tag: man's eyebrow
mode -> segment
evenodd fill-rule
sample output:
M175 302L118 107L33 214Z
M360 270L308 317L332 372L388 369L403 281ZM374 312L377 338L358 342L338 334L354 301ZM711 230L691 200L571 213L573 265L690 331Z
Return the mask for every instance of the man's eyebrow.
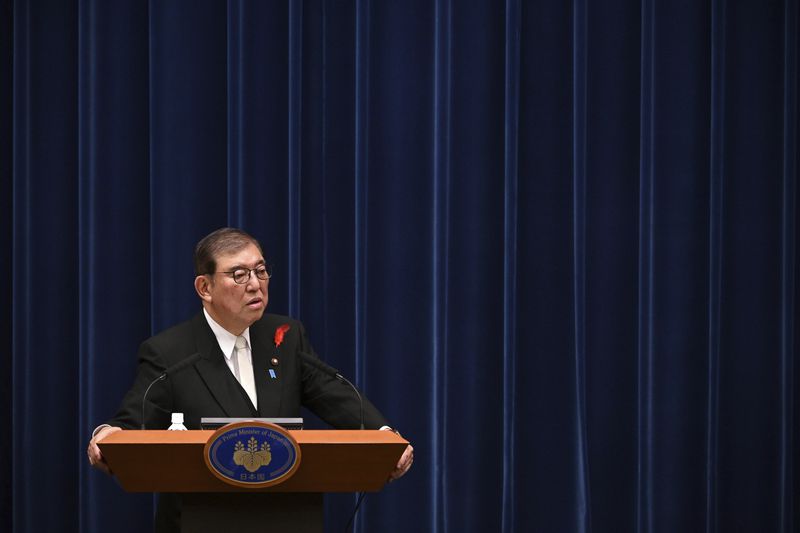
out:
M234 271L238 269L247 269L251 268L246 265L242 264L236 264L228 268L228 271ZM254 267L252 268L257 268L262 265L265 265L266 263L264 259L261 259L257 262L256 262Z

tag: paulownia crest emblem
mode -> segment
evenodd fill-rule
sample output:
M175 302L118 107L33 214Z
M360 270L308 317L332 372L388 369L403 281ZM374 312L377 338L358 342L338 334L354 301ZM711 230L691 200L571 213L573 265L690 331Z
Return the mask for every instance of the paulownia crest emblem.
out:
M258 470L262 466L268 465L271 461L271 450L268 442L264 442L259 446L258 442L253 436L248 440L246 450L243 443L239 441L235 444L233 458L236 465L243 466L247 471L252 473Z

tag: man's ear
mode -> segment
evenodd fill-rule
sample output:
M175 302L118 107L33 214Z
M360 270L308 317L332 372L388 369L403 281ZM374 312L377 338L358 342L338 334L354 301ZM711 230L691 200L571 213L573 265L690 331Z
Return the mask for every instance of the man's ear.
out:
M211 281L208 276L204 275L200 275L195 278L194 284L196 291L198 295L202 300L210 303L212 299L210 291Z

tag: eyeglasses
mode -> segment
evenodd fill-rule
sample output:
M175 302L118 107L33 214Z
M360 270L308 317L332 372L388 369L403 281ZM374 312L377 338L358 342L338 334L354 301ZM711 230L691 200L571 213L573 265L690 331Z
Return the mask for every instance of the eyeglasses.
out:
M260 265L252 269L241 268L231 271L227 271L215 272L218 274L229 274L237 284L245 284L251 279L251 273L255 273L256 277L261 280L269 280L272 276L272 269L270 265Z

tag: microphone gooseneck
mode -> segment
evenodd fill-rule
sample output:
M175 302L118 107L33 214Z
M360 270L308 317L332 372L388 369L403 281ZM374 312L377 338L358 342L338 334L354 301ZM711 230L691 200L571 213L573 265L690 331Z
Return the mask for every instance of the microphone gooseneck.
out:
M351 387L355 393L359 401L360 409L360 428L361 430L365 429L364 424L364 407L362 397L357 388L336 369L318 358L311 355L305 352L299 352L302 359L323 372L345 383Z
M146 429L145 416L145 401L151 387L156 383L165 379L170 375L180 371L192 364L202 356L199 352L191 355L164 370L160 375L149 384L143 396L141 414L142 412L142 421L141 428L142 430Z

